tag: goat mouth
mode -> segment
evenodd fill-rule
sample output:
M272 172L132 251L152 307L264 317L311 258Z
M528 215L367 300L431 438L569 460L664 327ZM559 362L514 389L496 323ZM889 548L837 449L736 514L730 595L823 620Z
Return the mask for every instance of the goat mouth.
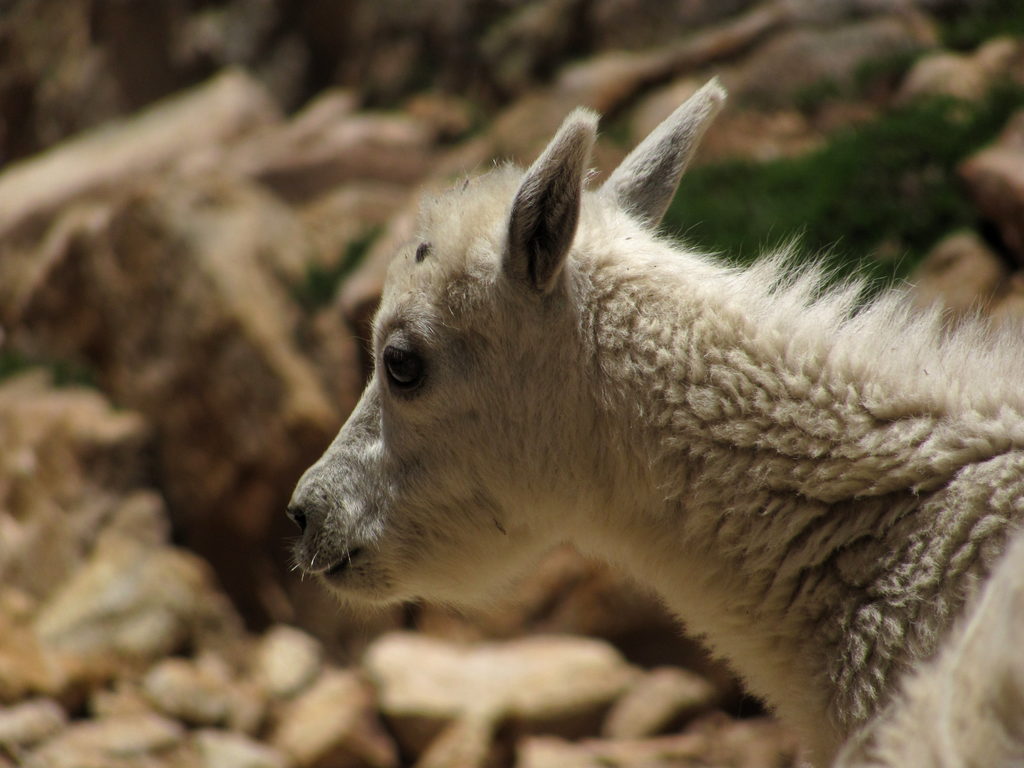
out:
M323 573L327 578L337 578L343 575L357 558L363 553L363 548L358 547L349 551L343 558L333 565L326 569Z

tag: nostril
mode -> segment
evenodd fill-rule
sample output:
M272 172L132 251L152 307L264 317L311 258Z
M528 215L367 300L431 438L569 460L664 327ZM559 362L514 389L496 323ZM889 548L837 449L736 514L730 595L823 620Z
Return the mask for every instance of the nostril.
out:
M286 511L287 516L300 528L300 531L305 532L307 525L307 518L305 513L301 508L294 506L289 506Z

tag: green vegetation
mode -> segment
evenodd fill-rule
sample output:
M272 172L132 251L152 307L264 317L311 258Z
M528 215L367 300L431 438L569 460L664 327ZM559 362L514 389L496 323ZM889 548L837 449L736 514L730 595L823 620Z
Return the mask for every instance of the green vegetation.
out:
M93 388L97 387L96 377L94 372L84 365L76 362L40 358L26 355L11 349L0 349L0 381L30 368L44 368L50 372L54 385L58 387L85 386Z
M960 50L972 50L989 39L999 36L1024 36L1024 4L1019 0L976 0L968 10L960 11L942 22L941 29L943 44L947 47Z
M668 229L696 247L715 252L738 262L750 261L760 253L796 238L808 258L825 258L841 275L860 270L888 282L906 275L939 237L958 227L973 225L977 215L956 174L957 163L996 136L1014 110L1024 107L1024 88L1002 83L981 104L972 105L945 98L922 99L885 114L877 121L838 133L824 148L803 156L762 163L734 161L692 169L685 177L665 220Z
M312 312L329 304L333 298L340 283L354 271L363 260L372 244L379 234L379 228L372 228L359 238L351 242L335 265L327 267L312 263L307 269L304 281L293 289L294 298L305 310Z

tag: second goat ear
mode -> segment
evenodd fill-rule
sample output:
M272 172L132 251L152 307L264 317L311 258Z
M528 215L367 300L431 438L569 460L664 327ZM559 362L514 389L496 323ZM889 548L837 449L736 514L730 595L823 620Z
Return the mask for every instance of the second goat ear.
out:
M552 289L572 245L578 224L583 186L592 149L595 140L598 116L589 110L577 109L567 118L542 154L527 171L514 198L509 216L507 245L504 264L506 274L512 279L527 283L535 290L546 292Z
M725 103L726 93L714 78L706 84L671 114L628 155L602 186L601 193L613 198L619 207L653 227L660 223L671 202L683 173L696 150L705 131Z

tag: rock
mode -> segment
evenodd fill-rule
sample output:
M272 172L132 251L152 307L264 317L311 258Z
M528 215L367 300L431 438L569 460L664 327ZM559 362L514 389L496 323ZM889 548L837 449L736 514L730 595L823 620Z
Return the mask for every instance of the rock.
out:
M0 709L0 750L5 749L10 752L31 747L53 736L63 729L67 723L67 715L57 702L49 699L31 699L10 707Z
M100 530L134 514L143 515L142 508L156 505L148 522L162 532L166 524L157 501L139 496L126 501L147 478L145 454L152 434L139 415L128 411L116 411L100 393L82 388L54 389L50 374L36 368L0 382L0 465L0 583L19 588L36 598L46 597L84 561Z
M966 231L949 235L934 246L908 280L913 286L913 301L917 306L925 307L937 302L942 303L954 318L960 318L980 310L985 311L1003 290L1009 275L1007 267L993 251L975 233Z
M720 697L715 687L707 680L686 670L671 668L661 668L649 672L632 687L629 692L617 701L608 715L602 729L602 736L614 739L635 739L648 737L677 730L689 720L713 708Z
M262 721L266 706L258 691L252 686L243 686L234 680L229 667L213 654L204 654L195 661L175 658L165 659L154 666L142 680L142 690L153 705L162 713L193 726L217 726L254 734Z
M212 586L211 575L204 561L189 553L170 547L151 547L114 530L101 535L88 561L40 607L33 624L43 648L79 659L98 670L125 664L139 664L174 652L187 641L196 642L204 625L206 630L228 635L239 632L238 620Z
M339 318L323 318L328 327L315 332L291 296L303 282L316 249L295 215L283 203L253 185L226 178L181 180L169 177L96 204L71 209L54 223L44 243L26 242L0 260L0 321L12 329L10 344L18 350L89 361L101 385L119 404L142 412L157 433L156 468L182 541L207 557L242 610L255 621L291 613L280 586L288 566L281 540L290 530L282 512L296 478L324 450L363 384L354 342ZM310 359L322 354L339 367L319 371ZM324 343L308 353L302 345L312 338Z
M1004 241L1013 253L1019 264L1024 264L1024 111L1018 111L1010 120L995 143L971 156L961 164L959 171L982 215L996 224Z
M943 95L973 101L984 98L992 84L1001 78L1008 77L1014 69L1019 70L1024 80L1024 44L1011 38L999 37L988 41L971 54L940 51L920 58L905 77L896 96L898 101L906 101L926 95Z
M142 761L167 753L182 744L185 738L185 729L179 724L156 715L151 714L112 718L75 723L31 753L25 761L25 768L79 768L84 765L111 766L145 765Z
M288 201L299 202L313 199L342 183L375 181L409 186L417 182L429 171L434 133L425 123L406 115L364 112L354 113L354 99L349 91L326 91L288 123L269 126L241 143L226 155L213 158L214 162L223 162L235 173L257 179Z
M26 696L39 695L57 695L64 691L67 683L67 675L63 665L41 647L33 631L22 624L16 624L0 615L0 703L11 703L23 700Z
M937 36L933 26L918 14L907 13L898 15L879 16L830 28L799 28L776 35L746 57L730 71L723 73L722 79L733 100L739 102L776 106L789 104L800 92L823 83L851 84L860 66L873 60L912 53L935 45Z
M290 698L306 689L320 673L323 663L323 649L319 641L301 630L285 625L276 625L263 634L255 654L255 677L272 697L280 699Z
M381 709L404 748L416 755L425 751L430 741L453 722L463 720L505 725L513 732L556 733L577 736L595 732L607 708L639 674L612 647L600 641L569 637L529 637L502 643L488 643L466 646L412 634L396 633L382 637L370 646L364 658L364 666L378 688Z
M724 716L707 718L684 734L643 740L589 740L573 743L552 737L532 737L521 742L515 768L673 768L677 766L703 766L718 768L786 768L798 764L797 740L780 725L768 719L733 721Z
M288 768L289 762L279 751L239 734L207 729L196 731L193 736L203 768Z
M30 218L44 220L69 201L161 169L171 163L182 164L188 152L209 152L210 145L221 145L244 132L277 119L278 115L262 88L240 70L229 70L205 84L176 96L120 123L109 125L71 140L40 155L8 167L0 176L0 235L9 236L12 230Z
M390 768L399 764L394 745L377 720L372 691L364 680L353 671L330 669L321 674L313 686L294 699L283 705L268 739L269 743L301 768L354 768L359 765L374 768Z
M1010 276L1005 292L993 302L990 315L994 322L1013 323L1020 324L1024 317L1024 274L1017 272Z

